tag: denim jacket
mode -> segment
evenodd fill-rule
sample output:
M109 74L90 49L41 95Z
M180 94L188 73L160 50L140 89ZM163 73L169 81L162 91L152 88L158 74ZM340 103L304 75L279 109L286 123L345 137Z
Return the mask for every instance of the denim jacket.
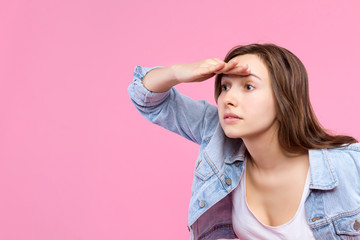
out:
M205 100L196 101L178 92L175 86L166 92L156 93L147 90L142 84L142 80L146 73L155 68L147 68L136 66L134 73L134 78L128 88L128 92L131 100L139 112L148 120L182 136L200 145L199 155L196 160L188 217L188 228L191 234L191 240L233 239L237 237L233 231L232 220L232 209L231 192L238 186L246 158L246 149L241 139L233 139L226 137L219 123L217 107L210 104ZM327 149L309 149L310 173L311 178L310 185L310 193L305 202L305 208L307 216L307 221L316 239L360 239L360 144L356 143L341 148Z

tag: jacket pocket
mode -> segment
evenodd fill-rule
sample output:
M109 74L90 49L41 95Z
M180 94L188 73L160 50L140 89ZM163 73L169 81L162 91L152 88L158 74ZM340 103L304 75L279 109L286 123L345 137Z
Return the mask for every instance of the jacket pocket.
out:
M202 194L203 191L210 185L212 181L212 177L214 177L215 173L212 168L210 164L204 156L203 154L200 154L197 159L195 168L194 173L194 177L192 187L192 196L195 194Z
M200 156L196 164L195 172L195 176L196 176L202 180L205 181L208 179L213 175L214 175L214 172L210 165L204 157L205 156Z
M355 239L360 240L360 212L356 214L351 216L346 216L333 221L336 233L338 235L343 239Z

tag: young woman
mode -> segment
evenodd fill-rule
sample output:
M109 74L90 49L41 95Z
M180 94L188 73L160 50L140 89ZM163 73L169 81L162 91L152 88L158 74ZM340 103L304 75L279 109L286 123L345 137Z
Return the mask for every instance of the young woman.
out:
M223 61L217 58L165 67L145 68L137 66L134 73L134 79L128 89L131 100L142 115L150 121L178 134L200 145L200 151L196 162L189 211L189 229L191 233L191 239L206 240L223 238L228 239L360 239L360 144L351 136L332 135L326 132L317 121L309 100L307 72L300 60L288 50L273 44L254 44L232 48ZM203 81L216 75L215 98L218 106L216 107L203 100L195 101L179 93L174 86L180 83Z

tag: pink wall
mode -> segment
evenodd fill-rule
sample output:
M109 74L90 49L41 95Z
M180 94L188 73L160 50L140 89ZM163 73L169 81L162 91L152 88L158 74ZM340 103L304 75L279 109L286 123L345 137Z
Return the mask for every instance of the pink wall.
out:
M360 138L359 92L360 18L358 12L360 5L358 0L338 1L295 1L225 0L175 1L161 0L154 1L46 0L2 0L0 6L0 239L8 240L137 239L188 239L187 214L193 170L198 149L196 145L144 120L130 102L127 91L135 65L149 66L164 65L200 60L209 57L223 58L228 50L235 45L256 42L272 42L288 48L301 58L309 72L312 103L319 119L326 128ZM178 86L179 90L196 99L206 98L213 103L213 79L207 82Z

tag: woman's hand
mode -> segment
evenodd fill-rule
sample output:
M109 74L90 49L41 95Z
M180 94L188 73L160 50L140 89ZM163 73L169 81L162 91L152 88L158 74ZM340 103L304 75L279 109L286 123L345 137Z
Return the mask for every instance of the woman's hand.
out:
M247 75L251 72L247 65L242 66L238 64L238 59L232 59L227 63L217 58L210 58L201 61L190 63L178 64L171 66L172 71L175 78L178 83L193 82L200 82L208 79L212 77L216 74L220 74L221 73L226 74L243 75Z
M217 58L210 58L200 61L191 63L177 64L167 67L160 68L154 69L148 72L144 77L142 82L145 88L153 92L163 92L168 91L172 87L180 83L193 82L200 82L208 79L212 77L216 74L224 74L243 75L245 76L250 74L250 70L249 70L247 65L242 66L238 65L238 59L233 59L227 63Z

